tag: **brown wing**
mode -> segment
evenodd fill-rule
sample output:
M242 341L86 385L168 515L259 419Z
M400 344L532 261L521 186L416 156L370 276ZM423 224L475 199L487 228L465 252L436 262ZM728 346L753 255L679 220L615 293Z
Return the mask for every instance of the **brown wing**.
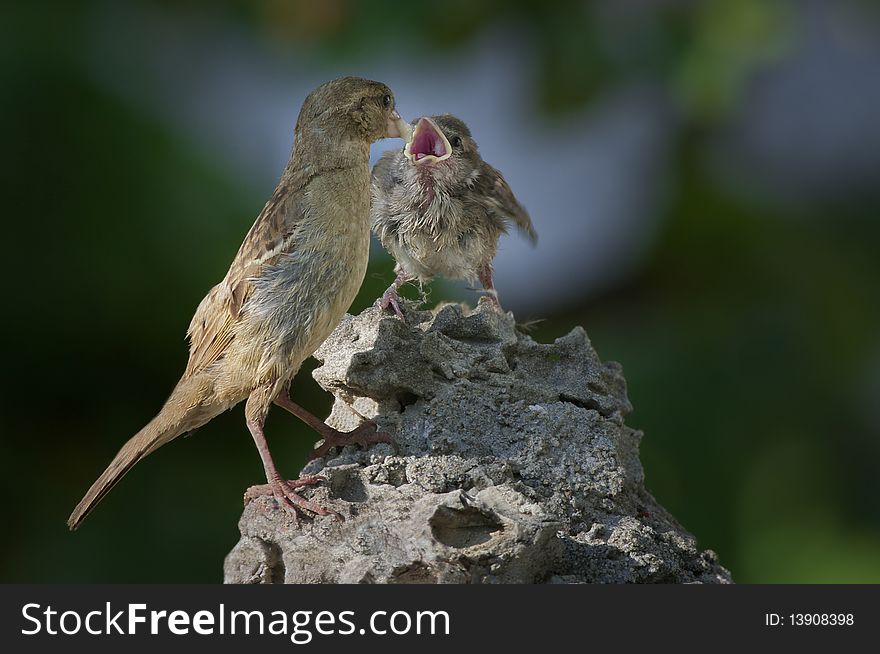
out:
M281 254L290 250L294 231L302 216L301 208L293 205L292 200L302 186L297 178L283 178L246 236L224 280L214 287L202 301L197 309L187 332L190 343L190 357L184 376L191 376L221 358L235 337L234 327L252 290L252 280L259 275L264 266L273 264Z
M528 237L533 244L537 242L537 236L527 211L517 200L508 184L499 171L487 163L483 162L477 184L480 198L484 198L488 209L496 213L505 220L512 221L524 235Z

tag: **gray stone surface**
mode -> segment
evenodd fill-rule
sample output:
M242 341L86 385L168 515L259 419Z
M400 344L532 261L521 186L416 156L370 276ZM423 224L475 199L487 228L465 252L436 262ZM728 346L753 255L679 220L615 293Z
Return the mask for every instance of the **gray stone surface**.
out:
M396 446L346 447L327 460L312 461L302 472L326 474L328 482L303 493L345 515L344 523L326 516L296 523L268 496L247 505L239 523L242 538L225 560L226 583L422 583L732 582L713 552L697 550L694 539L645 491L638 449L641 433L626 426L624 418L631 409L620 365L601 362L580 326L551 344L541 344L516 329L512 315L502 315L485 302L472 311L460 305L445 305L435 313L407 310L407 323L373 308L345 319L315 355L323 364L313 372L318 383L336 397L328 424L349 431L365 416L373 418L396 439Z

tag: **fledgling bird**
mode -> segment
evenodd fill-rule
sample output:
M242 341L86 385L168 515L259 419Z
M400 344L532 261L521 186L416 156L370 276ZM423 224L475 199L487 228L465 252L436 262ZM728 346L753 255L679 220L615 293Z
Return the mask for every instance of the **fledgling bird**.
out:
M356 296L366 273L370 238L370 144L380 138L409 136L410 128L398 115L391 90L382 83L348 76L323 84L306 97L296 123L292 153L276 188L246 236L224 279L210 290L197 309L189 327L190 353L187 368L158 415L124 445L102 475L96 480L70 516L68 524L72 530L138 461L178 436L196 429L246 399L245 419L261 457L268 484L249 489L246 499L270 493L295 517L298 510L342 517L298 495L296 488L324 480L320 475L285 481L275 466L262 428L273 402L297 416L323 436L324 444L312 454L321 455L335 445L391 442L387 434L377 433L375 423L367 420L350 433L340 433L289 399L289 385L300 366L332 332Z
M527 212L517 200L501 173L483 160L469 129L460 119L448 114L417 119L412 137L403 150L386 152L373 169L371 219L374 231L383 245L396 260L396 279L378 302L383 309L391 308L403 319L398 289L404 283L415 280L425 282L438 275L453 279L479 280L493 302L500 308L492 277L492 262L496 254L498 241L511 221L535 244L537 236Z

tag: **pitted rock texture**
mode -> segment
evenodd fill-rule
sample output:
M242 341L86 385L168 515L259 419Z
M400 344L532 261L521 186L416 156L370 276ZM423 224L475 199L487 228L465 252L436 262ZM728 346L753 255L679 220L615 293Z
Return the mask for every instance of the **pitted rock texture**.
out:
M353 445L308 465L302 473L327 475L328 482L303 493L346 516L344 523L328 517L295 521L268 496L247 504L239 524L242 537L225 561L226 583L576 583L673 582L731 583L731 577L711 551L698 551L694 539L645 491L637 447L642 434L623 422L631 409L620 365L601 362L580 326L551 344L541 344L517 330L513 318L483 301L473 312L460 305L446 305L433 312L406 309L406 323L375 308L345 318L315 355L323 364L312 373L320 385L336 397L328 424L346 432L367 416L395 438L395 445L377 444L365 451Z

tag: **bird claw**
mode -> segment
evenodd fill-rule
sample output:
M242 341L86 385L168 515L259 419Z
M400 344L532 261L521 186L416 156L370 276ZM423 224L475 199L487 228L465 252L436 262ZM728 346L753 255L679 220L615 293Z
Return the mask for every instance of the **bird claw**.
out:
M496 292L495 293L494 289L490 291L488 290L478 299L478 304L485 302L489 304L496 310L501 313L504 313L504 310L501 305Z
M388 288L378 302L379 307L386 312L390 308L400 319L406 321L401 306L401 302L399 294L392 288Z
M322 434L323 438L323 443L312 451L308 457L309 461L324 457L333 447L357 444L366 450L371 444L382 443L395 444L389 433L377 431L378 427L376 422L372 420L366 420L353 430L346 433L330 428Z
M296 492L297 488L314 485L328 480L324 475L310 475L293 480L285 480L277 479L267 484L253 486L248 489L244 496L245 506L254 499L261 496L272 495L283 509L293 517L296 523L299 519L301 514L307 517L311 514L325 516L329 515L340 521L344 521L344 517L339 513L306 499Z

